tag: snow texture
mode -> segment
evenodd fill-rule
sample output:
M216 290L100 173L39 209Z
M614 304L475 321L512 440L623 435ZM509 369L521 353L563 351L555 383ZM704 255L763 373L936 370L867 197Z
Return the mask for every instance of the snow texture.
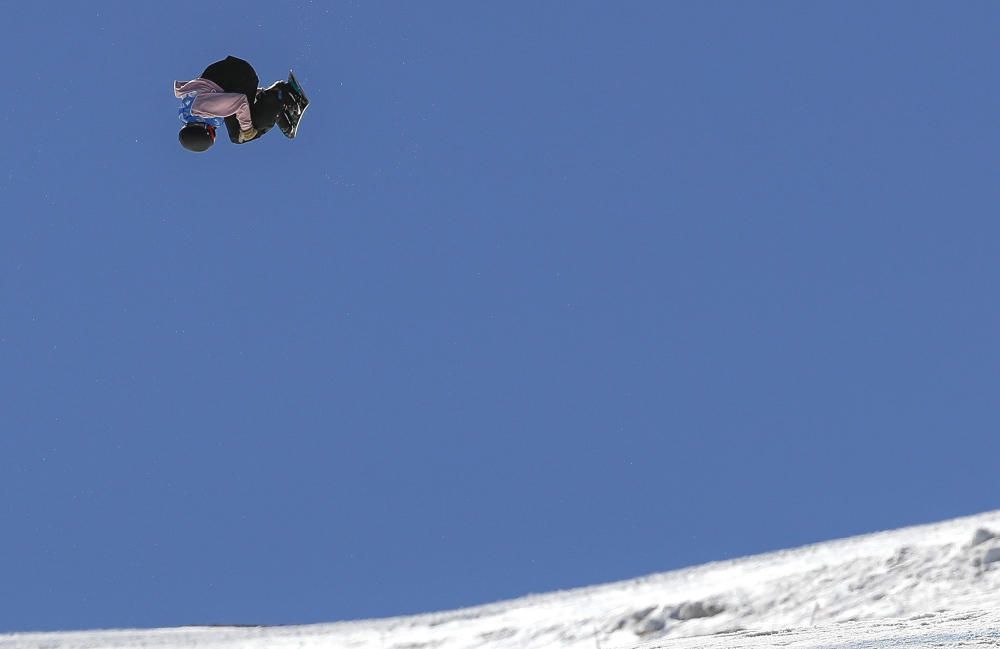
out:
M232 648L467 649L561 648L570 649L650 649L782 647L824 648L915 647L1000 647L1000 540L994 531L1000 529L999 511L947 522L858 537L757 556L709 564L618 583L525 598L462 610L402 618L292 627L192 627L169 629L16 634L0 635L0 649Z

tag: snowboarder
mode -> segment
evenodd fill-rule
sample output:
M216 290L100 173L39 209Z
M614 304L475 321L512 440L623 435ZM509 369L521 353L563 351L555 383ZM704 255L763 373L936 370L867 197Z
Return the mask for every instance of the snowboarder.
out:
M174 95L181 100L179 115L184 124L179 133L179 141L184 148L196 152L206 151L215 142L215 129L225 124L232 143L243 144L260 138L276 124L289 139L295 136L299 118L308 103L292 73L287 81L278 81L265 89L258 88L259 78L250 63L232 56L226 58L210 65L193 81L174 81Z

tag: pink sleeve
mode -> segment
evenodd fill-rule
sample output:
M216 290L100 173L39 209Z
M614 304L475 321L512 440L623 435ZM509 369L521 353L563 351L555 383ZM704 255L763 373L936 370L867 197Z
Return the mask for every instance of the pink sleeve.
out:
M240 124L241 130L245 131L252 127L252 122L249 104L246 95L237 93L199 93L192 105L192 114L203 117L226 117L235 114Z

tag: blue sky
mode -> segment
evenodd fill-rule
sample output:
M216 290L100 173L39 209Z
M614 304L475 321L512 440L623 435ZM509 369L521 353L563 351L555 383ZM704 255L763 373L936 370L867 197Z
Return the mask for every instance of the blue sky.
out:
M624 578L714 560L997 508L998 306L998 89L995 3L857 2L192 3L171 3L95 2L79 6L20 3L5 9L0 35L8 91L0 181L0 631L219 623L301 623L430 611ZM180 149L172 87L229 53L250 60L266 85L294 68L313 102L294 143L275 133L244 147L221 141L204 156Z

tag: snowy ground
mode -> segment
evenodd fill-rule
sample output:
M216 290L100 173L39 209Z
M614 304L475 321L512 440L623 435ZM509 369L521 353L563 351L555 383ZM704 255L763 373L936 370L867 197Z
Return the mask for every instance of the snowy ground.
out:
M642 648L843 647L1000 647L1000 515L999 511L937 524L875 534L665 573L630 581L532 597L463 610L403 618L296 627L200 628L0 635L0 649L92 649L137 647L272 648L416 649L531 648L601 649Z

